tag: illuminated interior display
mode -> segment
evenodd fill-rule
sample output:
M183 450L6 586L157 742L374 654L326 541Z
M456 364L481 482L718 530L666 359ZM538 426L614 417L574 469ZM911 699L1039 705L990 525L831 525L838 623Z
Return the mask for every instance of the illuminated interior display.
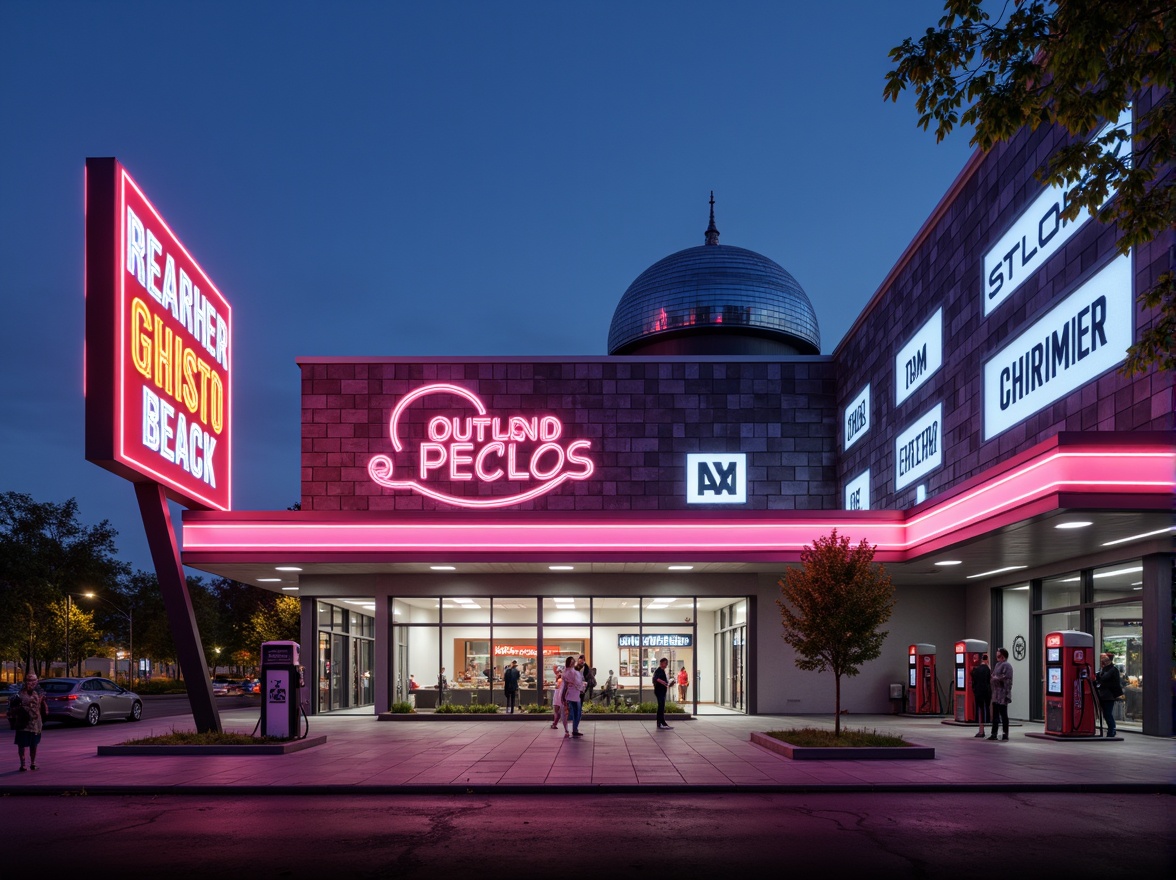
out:
M307 521L303 513L294 518L189 514L184 519L184 558L251 559L298 553L306 560L330 561L423 556L487 555L522 560L572 554L597 559L653 559L684 554L785 562L798 560L801 549L833 528L876 546L878 562L900 561L931 550L937 545L967 539L976 530L990 530L1059 506L1060 493L1168 495L1176 489L1176 452L1166 449L1100 446L1092 449L1049 449L997 477L909 517L901 511L838 513L783 512L769 517L650 515L599 520L554 517L457 517L441 522L409 518L395 520Z
M1090 219L1089 211L1082 210L1074 220L1064 220L1061 215L1067 204L1069 187L1055 185L1046 189L1029 205L984 256L984 315L988 315L1051 257ZM1129 159L1131 152L1132 111L1129 105L1113 125L1128 134L1128 139L1118 143L1116 153ZM1107 134L1113 126L1109 122L1094 136L1096 140ZM1111 187L1107 196L1108 202L1117 192Z
M231 507L231 376L232 325L230 305L124 168L114 159L87 160L86 275L86 400L87 458L136 482L151 481L164 485L170 496L186 506L227 510Z
M568 481L586 480L594 473L590 439L565 440L563 422L553 415L493 415L474 392L455 385L440 383L424 386L404 396L393 409L389 421L389 437L396 455L377 454L368 461L369 478L384 488L411 491L445 504L476 508L493 508L513 505L542 496ZM460 494L453 487L474 484L480 490L505 486L510 489L489 496Z

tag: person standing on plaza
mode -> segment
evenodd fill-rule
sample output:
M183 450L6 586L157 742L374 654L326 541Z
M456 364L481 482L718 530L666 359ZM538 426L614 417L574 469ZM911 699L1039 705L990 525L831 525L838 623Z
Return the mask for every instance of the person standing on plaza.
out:
M8 710L8 719L15 732L15 742L18 752L20 771L37 770L36 760L38 747L41 739L43 722L47 714L44 691L38 686L38 676L34 673L30 672L25 675L23 688L11 698ZM25 748L29 750L30 764L26 767Z
M992 722L991 733L986 739L991 740L997 740L998 722L1002 728L1001 741L1007 741L1009 728L1008 706L1011 702L1011 695L1013 683L1013 668L1008 661L1008 651L1002 647L996 652L997 662L992 671L991 677L992 691Z
M581 695L585 685L583 675L576 669L574 657L569 656L566 660L563 672L562 689L565 706L565 736L568 736L567 724L570 719L572 726L570 737L583 737L579 730L581 714Z
M511 665L504 671L504 692L506 699L508 714L513 714L518 697L519 689L520 672L518 668L517 660L512 660Z
M689 684L689 676L684 664L681 664L679 672L677 673L678 699L679 703L683 703L686 701L687 691Z
M557 664L553 668L554 677L553 700L553 721L551 728L556 730L564 713L564 703L562 693L562 670ZM567 724L565 719L564 724L566 733Z
M1118 668L1114 664L1114 655L1109 652L1100 655L1100 668L1096 676L1096 687L1099 700L1106 726L1106 737L1111 738L1116 736L1116 725L1114 715L1114 710L1116 702L1123 698L1124 693Z
M610 670L603 689L603 695L605 700L608 705L612 705L616 690L617 683L615 674L613 670Z
M669 683L667 672L668 658L662 657L657 668L652 675L654 693L657 703L657 729L672 729L665 719L665 706Z
M989 718L989 707L992 697L991 677L992 671L989 665L989 657L988 653L982 653L979 663L973 667L970 673L972 692L979 731L974 737L983 739Z

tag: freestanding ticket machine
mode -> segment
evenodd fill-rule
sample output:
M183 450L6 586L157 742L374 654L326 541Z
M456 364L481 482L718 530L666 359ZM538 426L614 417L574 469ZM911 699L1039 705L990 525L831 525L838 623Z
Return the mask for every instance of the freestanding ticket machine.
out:
M1100 710L1094 685L1094 640L1091 634L1079 631L1056 631L1045 635L1045 734L1065 737L1094 737L1095 722Z
M300 645L292 641L272 641L261 644L261 719L262 735L290 739L298 736L299 724L298 719L303 681L303 671L300 665Z
M936 684L936 645L920 643L910 645L908 651L908 714L940 714L940 709Z
M977 722L975 701L973 696L971 670L980 663L981 655L988 651L988 642L972 639L965 639L955 643L954 721L973 723Z

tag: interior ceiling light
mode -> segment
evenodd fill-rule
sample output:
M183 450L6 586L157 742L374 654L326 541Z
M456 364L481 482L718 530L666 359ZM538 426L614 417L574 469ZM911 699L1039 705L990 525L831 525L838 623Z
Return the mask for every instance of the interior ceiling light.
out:
M280 588L284 591L298 591L300 587L294 586L287 586Z
M937 566L953 566L958 565L963 563L959 560L943 560L933 563Z
M574 571L574 566L570 565L549 565L548 567L550 571Z
M297 572L301 572L303 569L299 567L287 566L274 567L276 571Z
M1009 566L972 575L966 577L966 579L975 579L994 575L1010 571L1024 569L1028 566L1020 565L1015 566Z
M692 565L672 565L668 566L668 571L686 571L693 570L694 566Z
M1060 529L1060 530L1084 528L1092 525L1092 521L1069 521L1054 525L1055 529Z
M1176 531L1176 526L1161 529L1110 541L1102 543L1102 546L1110 546L1165 534L1169 532Z
M431 565L430 569L434 571L455 571L457 567L450 565Z
M281 582L283 578L258 578L257 581L260 582Z

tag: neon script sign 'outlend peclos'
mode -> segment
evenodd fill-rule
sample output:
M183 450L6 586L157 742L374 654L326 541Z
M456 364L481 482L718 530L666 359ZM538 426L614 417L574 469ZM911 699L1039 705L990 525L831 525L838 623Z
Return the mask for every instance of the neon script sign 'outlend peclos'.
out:
M367 472L373 481L386 488L405 489L446 504L477 508L505 507L538 498L566 482L586 480L594 473L594 463L587 455L591 448L591 440L565 441L563 423L553 415L492 415L475 393L455 385L440 383L417 388L399 401L389 418L389 436L397 456L377 455L370 459ZM471 483L486 486L515 486L520 491L486 497L454 493L446 488ZM444 412L412 406L425 398L438 398L448 402L456 398L473 408L456 412L449 406ZM424 414L423 439L411 439L418 433Z

